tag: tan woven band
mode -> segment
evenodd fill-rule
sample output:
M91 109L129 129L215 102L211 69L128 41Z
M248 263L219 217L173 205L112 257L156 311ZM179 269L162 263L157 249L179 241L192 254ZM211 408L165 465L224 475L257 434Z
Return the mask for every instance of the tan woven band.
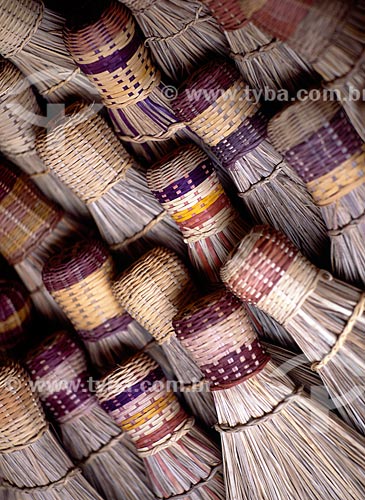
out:
M154 455L170 447L172 444L177 442L183 437L192 429L195 424L194 418L190 418L185 421L183 425L173 433L163 442L155 445L151 448L147 450L139 450L139 455L142 457L146 457Z

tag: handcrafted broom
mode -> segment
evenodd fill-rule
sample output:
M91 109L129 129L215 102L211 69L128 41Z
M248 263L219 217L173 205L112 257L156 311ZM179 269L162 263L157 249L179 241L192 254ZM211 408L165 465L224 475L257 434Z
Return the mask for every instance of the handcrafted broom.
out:
M230 49L230 56L235 62L243 77L251 87L259 91L270 89L277 91L287 90L291 93L317 79L311 67L302 60L298 53L279 40L264 32L246 19L242 9L243 2L239 0L203 0L204 4L208 7L221 27L227 39Z
M94 88L75 65L67 52L62 37L62 32L65 21L61 15L45 7L41 0L0 0L0 23L2 27L0 38L0 54L9 59L26 75L28 82L36 86L40 93L49 102L62 102L67 98L73 95L78 95L94 101L98 95Z
M171 371L158 346L151 342L152 336L145 330L122 308L114 297L112 291L112 280L114 276L114 263L109 253L102 243L96 240L77 242L52 257L45 265L43 271L43 281L46 288L69 319L85 346L90 356L92 363L101 371L113 366L130 355L132 351L147 348L169 374Z
M195 364L177 339L171 323L174 316L193 297L197 296L197 292L186 267L176 254L165 248L157 247L147 253L125 271L115 282L113 286L113 292L123 307L145 328L149 331L161 347L172 367L178 381L182 387L183 394L192 412L206 424L210 426L216 422L216 416L213 406L212 396L205 388L200 369Z
M52 127L48 132L40 133L37 139L37 151L46 166L87 205L104 239L113 250L122 250L136 257L136 252L141 255L150 247L164 242L174 250L184 254L184 243L175 224L156 201L147 186L145 175L126 151L104 119L95 113L88 105L77 103L66 108L66 118L63 114L55 119Z
M228 63L215 61L208 64L192 75L182 87L177 98L172 103L176 113L211 149L225 168L229 171L246 206L255 220L267 223L285 232L292 241L310 258L324 260L327 249L327 242L324 225L318 209L314 204L303 183L283 158L266 139L267 120L258 103L252 101L246 92L246 85L236 69Z
M3 361L0 367L0 468L3 481L3 487L13 490L16 498L35 500L60 500L60 498L76 500L103 500L81 474L81 470L74 466L49 428L44 416L40 402L36 394L32 391L30 378L23 368L18 364L12 361Z
M192 71L207 60L213 54L227 54L227 42L217 23L202 2L194 0L121 0L132 12L146 38L145 45L149 47L153 57L157 64L172 81L178 82L187 77Z
M70 239L76 236L80 238L87 230L70 217L64 214L62 210L44 197L26 176L4 162L0 160L0 251L9 264L13 266L31 294L32 299L38 309L51 320L55 320L55 315L65 319L60 310L52 298L43 286L41 274L42 267L51 254L59 250Z
M10 281L0 280L0 354L13 354L19 357L28 343L30 334L30 326L32 319L32 307L30 298L25 289L18 281Z
M31 177L35 183L46 196L59 204L67 211L78 217L88 218L89 214L86 207L64 184L60 183L56 176L48 172L45 166L40 160L35 150L36 130L45 125L45 119L37 102L35 93L24 80L24 75L9 61L0 59L0 149L3 154Z
M184 124L177 124L170 105L170 88L161 83L161 76L153 63L136 26L130 11L117 1L113 1L101 12L96 12L94 18L87 25L83 17L80 27L76 19L65 32L65 42L75 62L96 86L106 107L118 135L122 141L126 141L136 155L149 161L158 158L174 146L175 142L169 139L174 136L177 130L184 128Z
M224 291L203 298L183 311L173 321L178 336L200 366L211 386L220 424L215 427L221 434L227 492L228 499L268 500L319 499L328 498L340 500L362 498L365 491L363 456L365 448L365 440L316 401L310 398L287 377L270 359L258 341L241 303L228 292Z
M365 140L364 124L365 120L365 105L363 92L365 84L365 6L362 0L351 2L340 0L317 0L309 2L305 0L271 0L259 2L242 1L242 10L248 18L274 36L284 41L302 56L323 78L325 88L330 89L330 95L336 94L340 99L349 117L360 136Z
M313 368L318 372L342 416L361 432L365 433L365 407L364 384L365 372L364 353L365 297L364 293L348 284L335 279L327 272L319 270L307 261L285 236L271 228L265 227L256 227L245 237L232 257L221 270L222 279L231 290L243 300L254 303L256 306L272 316L289 331L301 349L310 361L314 362Z
M269 138L273 144L285 157L305 183L314 200L320 208L331 240L332 267L341 278L364 287L365 281L365 146L358 134L337 102L327 100L323 94L321 101L304 100L291 105L272 119L268 127Z
M90 382L85 355L82 350L65 331L59 331L43 342L28 354L26 364L33 380L37 385L39 396L47 412L53 421L57 423L65 449L74 460L79 463L84 475L90 483L106 500L140 500L141 498L152 499L153 495L148 488L143 465L134 446L99 405L95 397L90 391Z
M97 387L97 395L103 407L114 419L123 430L129 434L143 460L154 491L158 499L177 498L199 500L214 500L225 499L225 491L221 471L221 459L220 452L214 443L195 425L194 420L186 414L173 392L169 390L168 383L157 363L144 354L139 353L102 379Z

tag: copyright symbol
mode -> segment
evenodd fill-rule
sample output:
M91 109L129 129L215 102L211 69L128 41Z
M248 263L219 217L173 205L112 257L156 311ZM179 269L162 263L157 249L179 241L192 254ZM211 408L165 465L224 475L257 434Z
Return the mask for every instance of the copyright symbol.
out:
M18 391L20 389L21 385L21 379L16 377L12 377L8 379L6 383L6 390L7 390L14 393Z
M175 87L171 85L168 85L163 88L162 92L165 98L166 98L169 100L175 100L178 95L178 89Z

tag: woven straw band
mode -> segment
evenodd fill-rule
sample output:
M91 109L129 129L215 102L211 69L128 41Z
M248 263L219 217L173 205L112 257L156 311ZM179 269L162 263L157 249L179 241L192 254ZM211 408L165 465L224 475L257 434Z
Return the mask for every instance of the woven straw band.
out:
M32 392L29 376L19 364L9 360L3 362L0 368L0 453L6 453L19 450L26 447L40 438L46 430L47 426L41 406L40 402Z
M121 323L118 319L124 316L125 312L113 295L111 285L114 272L114 266L112 258L101 242L95 241L88 242L84 241L77 244L58 255L53 256L46 264L42 272L43 281L47 289L66 314L76 330L81 332L84 337L89 333L88 342L94 333L97 340L108 335L108 332L115 332L114 328L120 326L124 328L125 322L124 317Z
M66 110L67 119L63 120L64 115L58 117L50 130L39 134L36 142L37 151L46 166L59 177L61 181L73 191L77 197L87 204L97 201L101 198L116 184L124 179L126 171L134 164L132 157L128 154L105 120L93 111L92 107L81 103L70 105Z
M62 211L46 199L42 193L24 176L1 164L0 169L0 251L11 265L15 265L25 259L37 247L42 243L64 215Z
M0 52L4 57L9 58L13 57L20 53L27 44L38 29L43 19L44 6L41 1L33 0L23 0L19 1L9 0L2 0L0 8L0 23L1 27L0 44Z
M297 314L304 303L317 287L319 279L326 279L328 274L319 270L303 257L286 236L269 227L257 226L244 238L232 257L221 270L221 276L223 281L233 293L245 301L254 303L261 310L274 317L276 321L285 326Z
M136 28L132 15L120 2L112 2L110 6L105 9L98 21L79 30L67 29L65 35L65 43L75 62L79 67L97 87L105 105L110 108L122 108L143 100L157 87L160 81L160 74L153 64L148 51Z
M189 431L193 423L189 421L188 416L181 407L175 395L166 388L167 381L157 363L145 354L139 353L102 379L97 388L98 397L103 407L115 420L122 429L129 433L137 448L145 456L156 453L170 446Z
M203 3L208 6L217 21L225 31L234 31L244 27L246 25L247 21L241 7L241 2L238 0L203 0Z
M61 424L79 417L97 404L95 399L89 390L88 383L89 376L85 356L82 350L70 337L66 332L58 332L56 335L44 342L29 354L27 358L27 366L33 380L37 382L38 392L41 400L53 418Z
M219 291L203 298L189 306L174 319L173 323L177 336L187 350L191 353L205 376L211 383L211 390L222 390L244 382L255 375L264 368L270 358L264 351L257 339L246 312L239 300L226 291Z
M246 84L235 68L225 61L215 61L204 66L189 78L177 97L171 104L179 119L186 122L189 127L211 147L215 147L219 145L224 149L224 142L243 125L245 134L250 133L251 137L246 141L244 148L248 150L252 149L251 143L257 142L256 128L259 126L260 120L252 120L259 111L261 105L253 102L250 98ZM237 140L233 138L233 146L238 147ZM263 135L260 130L259 135Z
M164 248L156 247L142 257L119 277L113 285L113 291L123 307L154 337L159 344L166 342L174 333L171 322L177 311L187 303L195 293L195 289L191 281L187 268L174 252Z
M25 338L31 322L31 300L27 293L21 284L15 281L0 281L0 351L5 351L13 348L22 342Z
M10 489L21 492L21 494L29 494L35 497L43 492L49 492L54 495L55 492L60 489L64 489L68 482L76 476L82 473L82 470L76 466L69 469L67 473L64 476L57 480L49 482L43 485L39 485L31 487L24 486L20 487L6 480L3 480L3 485Z

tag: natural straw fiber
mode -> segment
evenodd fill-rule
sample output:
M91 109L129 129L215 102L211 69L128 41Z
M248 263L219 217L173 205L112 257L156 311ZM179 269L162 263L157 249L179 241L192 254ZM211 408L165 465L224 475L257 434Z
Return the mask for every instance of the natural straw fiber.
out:
M365 373L364 356L365 297L362 291L333 278L329 273L319 270L306 260L284 235L269 227L256 227L246 236L234 254L221 271L222 279L231 290L244 301L251 302L285 326L321 377L340 413L346 420L363 433L365 429L364 409L365 401L363 389Z
M233 207L220 182L211 162L204 152L196 146L186 145L176 150L168 156L164 157L147 172L147 178L148 184L153 193L164 209L178 224L188 246L189 256L194 267L204 276L213 282L219 281L219 270L229 253L247 231L249 227L239 216Z
M32 318L32 306L30 298L24 287L18 281L10 281L0 280L0 353L6 353L10 354L14 352L19 356L22 351L29 341L30 333L30 326Z
M51 258L43 268L43 281L46 288L71 322L88 351L92 362L102 371L114 365L130 355L132 350L144 348L152 339L151 335L139 325L120 305L113 295L112 290L112 281L114 277L114 265L111 255L101 242L97 240L76 242ZM153 355L162 363L163 359L157 347L151 346Z
M169 141L175 134L176 120L170 106L168 93L161 81L161 75L153 63L136 26L130 11L117 1L113 1L101 13L95 14L95 18L88 23L83 18L79 25L77 20L69 24L65 34L65 43L74 61L95 85L109 113L117 133L121 140L126 142L136 155L149 161L158 158L174 145L174 141ZM146 136L150 136L158 141L147 140Z
M47 168L38 157L35 148L35 142L37 131L45 125L46 117L44 117L37 102L35 93L24 79L24 75L9 61L0 59L0 149L3 154L25 172L30 175L35 183L46 196L59 204L67 211L78 217L85 217L89 216L87 209L70 190L53 175L47 172Z
M184 391L184 396L194 415L195 415L208 425L213 425L216 421L216 416L214 410L212 412L212 398L210 392L205 390L201 391L194 390L194 384L198 384L203 381L201 372L177 340L172 325L172 319L180 309L186 305L193 297L197 296L197 291L191 280L188 270L178 256L166 248L158 247L147 253L118 277L113 286L113 292L120 303L142 326L148 330L161 347L172 367L178 381L182 385L193 386L191 391Z
M196 425L193 419L188 416L171 390L157 363L144 354L137 354L101 380L97 387L97 395L103 407L114 419L123 430L129 434L142 457L156 497L160 499L179 498L197 500L225 500L224 487L220 471L221 459L218 448Z
M285 41L305 59L323 77L324 85L339 96L350 119L364 141L365 139L364 125L365 121L365 111L364 96L360 96L365 86L365 7L363 1L348 2L343 0L316 0L312 2L292 0L269 0L264 2L259 2L255 5L251 2L243 2L243 10L252 21L276 37Z
M283 158L266 139L268 118L263 112L259 103L253 102L247 94L245 82L235 68L225 61L215 61L206 65L190 77L182 87L177 98L172 103L176 113L211 149L221 163L229 172L245 205L255 220L267 223L284 232L309 258L326 260L327 242L324 225L318 209L314 204L304 184Z
M207 9L201 2L194 0L159 0L152 2L148 0L122 0L124 4L130 8L143 33L146 38L145 45L150 48L153 59L166 75L176 83L187 77L193 70L209 59L214 54L223 54L227 52L227 42L218 25Z
M26 176L2 160L0 166L0 252L15 269L32 295L33 302L40 311L52 319L56 315L62 315L58 307L42 285L41 272L44 263L52 253L58 250L71 238L76 234L80 237L85 233L84 229L68 216L63 213L61 209L49 201Z
M365 490L363 457L365 440L321 405L295 386L288 376L271 361L256 338L246 313L239 300L224 290L206 297L190 305L175 318L174 325L179 338L200 366L211 386L217 410L219 423L216 427L221 434L227 492L227 499L270 500L317 499L321 498L348 499L361 498Z
M305 183L314 200L319 207L328 229L328 233L331 239L331 253L333 269L342 279L364 287L365 283L365 165L365 145L337 102L327 101L323 95L320 100L312 101L308 99L291 105L272 119L268 128L269 137L274 146L281 152Z
M175 224L156 201L147 186L145 175L124 148L112 130L103 118L96 113L94 108L82 103L77 103L67 107L65 113L55 118L51 129L37 136L37 151L47 168L72 190L79 199L87 205L103 237L112 249L127 252L135 257L155 245L165 241L176 251L184 254L184 244Z
M138 500L142 497L147 499L154 498L148 487L142 463L138 457L135 448L100 406L91 391L92 387L85 356L82 350L66 332L62 331L56 333L32 350L27 357L27 366L33 380L37 385L40 398L48 414L58 425L62 438L63 445L72 458L79 464L86 478L106 500Z
M271 89L277 91L284 89L292 93L305 85L306 87L316 78L310 65L306 64L298 54L285 43L278 40L263 31L246 19L242 9L243 2L239 0L203 0L204 4L208 7L221 27L227 39L230 49L230 56L234 61L244 78L251 87L257 90Z
M62 498L68 498L74 500L103 500L81 474L81 470L74 466L59 444L56 438L48 428L38 397L32 390L30 377L19 364L11 361L4 361L0 367L0 468L4 486L11 487L21 498L36 500L58 500Z

